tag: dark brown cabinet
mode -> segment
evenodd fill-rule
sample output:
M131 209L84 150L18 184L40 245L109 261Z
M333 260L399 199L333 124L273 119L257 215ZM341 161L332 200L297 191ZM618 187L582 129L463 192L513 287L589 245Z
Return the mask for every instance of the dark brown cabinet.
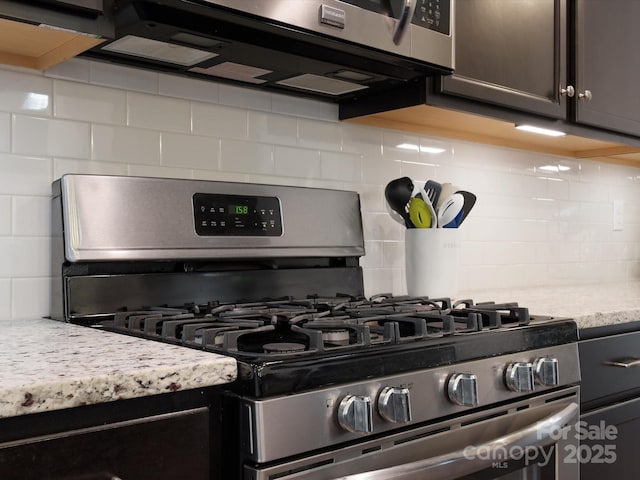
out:
M640 463L637 457L637 446L640 441L640 377L637 372L640 367L640 321L591 329L581 332L582 339L579 343L580 367L582 380L581 389L581 445L576 457L580 462L580 478L584 480L615 479L637 479L640 475Z
M457 0L455 9L455 71L453 75L440 79L436 88L439 93L475 100L520 112L527 112L586 126L640 137L640 97L636 92L640 82L640 55L636 52L640 40L640 30L636 26L640 13L640 3L636 0L621 0L614 2L598 0Z
M576 121L579 123L640 136L640 96L637 89L640 84L640 55L637 50L640 43L640 30L637 25L640 14L640 3L636 0L618 0L611 2L600 0L576 0L576 35L575 50L576 72Z
M442 78L441 92L479 100L524 111L538 113L556 118L566 117L567 53L567 8L565 0L458 0L455 5L455 70L453 75Z
M57 433L0 444L0 478L7 480L47 479L58 480L84 479L89 480L137 479L172 480L183 478L194 480L207 480L211 478L210 465L209 410L205 407L195 409Z

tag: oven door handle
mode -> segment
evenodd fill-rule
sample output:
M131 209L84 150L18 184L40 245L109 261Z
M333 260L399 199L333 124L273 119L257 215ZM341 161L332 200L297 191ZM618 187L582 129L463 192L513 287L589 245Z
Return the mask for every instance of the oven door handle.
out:
M478 446L470 446L458 451L393 467L336 478L335 480L423 480L427 478L431 480L442 480L459 478L482 470L489 467L499 458L503 460L509 460L497 455L516 447L519 452L534 447L543 447L556 442L559 430L572 423L578 418L579 406L575 401L570 404L558 411L538 421L519 430L487 442Z

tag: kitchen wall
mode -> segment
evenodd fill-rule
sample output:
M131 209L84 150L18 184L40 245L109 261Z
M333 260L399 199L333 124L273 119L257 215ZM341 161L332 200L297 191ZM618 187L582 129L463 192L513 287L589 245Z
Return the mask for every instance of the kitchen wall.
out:
M405 293L403 229L386 214L383 190L388 180L405 175L420 180L449 181L478 194L478 203L460 231L462 238L461 287L465 293L472 290L624 281L640 277L640 169L550 156L337 122L337 108L330 104L192 80L75 58L45 73L0 67L0 319L39 317L48 314L50 283L50 182L68 172L154 176L276 183L358 190L361 196L367 253L363 260L366 293ZM612 201L624 201L623 231L612 230ZM440 154L429 153L425 146L444 149Z

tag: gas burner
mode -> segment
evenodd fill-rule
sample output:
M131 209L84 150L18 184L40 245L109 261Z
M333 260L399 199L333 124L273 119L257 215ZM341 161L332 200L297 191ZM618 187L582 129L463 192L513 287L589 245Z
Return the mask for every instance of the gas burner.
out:
M305 350L305 345L300 343L290 342L276 342L272 343L268 343L263 345L264 353L270 354L275 353L281 354L288 353L295 353L300 352Z
M348 329L326 329L322 334L323 341L325 344L336 345L348 345L350 337Z

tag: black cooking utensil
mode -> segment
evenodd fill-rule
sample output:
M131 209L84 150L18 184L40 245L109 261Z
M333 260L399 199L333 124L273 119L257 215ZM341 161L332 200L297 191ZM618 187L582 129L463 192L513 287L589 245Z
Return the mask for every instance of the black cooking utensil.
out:
M470 192L466 191L460 191L456 192L463 196L464 200L462 211L463 213L458 223L458 227L463 222L468 215L470 211L476 203L476 195Z
M407 209L408 204L412 196L414 186L412 180L408 177L403 177L393 180L388 183L385 188L385 198L391 209L401 215L407 228L413 228L415 227L411 221Z

